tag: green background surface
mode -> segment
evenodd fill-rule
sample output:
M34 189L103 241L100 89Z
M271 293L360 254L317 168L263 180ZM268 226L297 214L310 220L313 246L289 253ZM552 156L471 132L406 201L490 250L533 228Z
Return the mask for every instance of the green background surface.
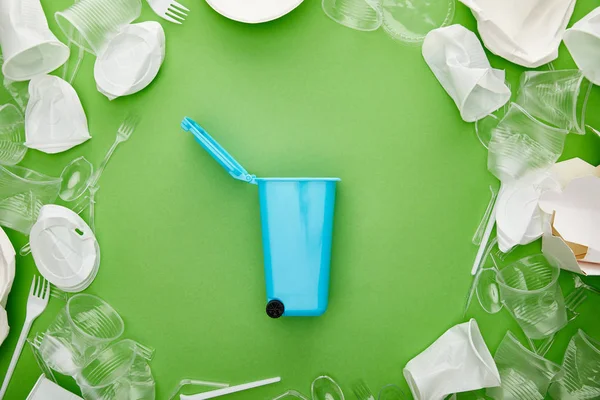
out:
M97 236L103 253L99 275L86 292L99 295L117 309L126 322L125 336L157 348L151 367L157 383L157 399L164 400L183 377L238 383L280 375L282 383L229 397L233 399L266 399L292 388L309 395L311 380L320 374L332 374L351 399L351 382L363 378L375 392L384 384L397 383L407 390L401 371L406 363L452 326L463 321L463 305L471 282L470 269L477 249L470 240L489 200L488 185L497 181L486 169L487 152L476 139L473 125L462 121L454 104L423 61L419 48L402 46L381 32L357 32L332 22L322 11L318 0L308 0L283 19L255 26L233 22L217 14L202 0L186 0L192 13L181 27L161 20L167 39L166 61L153 84L138 94L110 102L96 90L92 74L94 57L87 55L74 85L85 108L93 140L56 156L30 150L21 165L57 176L68 162L81 154L98 166L127 110L137 107L144 117L137 131L116 152L101 179L96 214ZM261 176L339 176L333 244L329 309L323 317L270 319L264 313L265 293L257 188L232 179L178 125L185 115L197 120L252 173ZM18 257L16 278L7 305L11 333L0 349L0 377L6 370L24 319L27 294L35 267L32 257ZM599 298L592 295L581 308L581 316L559 333L547 357L560 363L569 338L580 328L600 340ZM506 311L491 317L473 305L468 315L476 317L489 347L493 352L508 329L525 338ZM24 399L40 373L29 348L24 349L6 399ZM569 135L562 159L578 156L595 165L600 163L600 138L590 133L584 136ZM31 333L44 330L64 304L53 298L44 314L35 323ZM522 68L488 53L492 66L506 70L508 79L516 86ZM587 122L600 128L600 87L593 87ZM42 0L53 30L58 31L52 15L70 4L69 0ZM476 31L475 19L466 7L458 3L454 21ZM594 9L594 1L578 1L572 23ZM565 47L561 46L556 69L575 67ZM25 235L7 232L17 250L27 241ZM564 272L560 278L565 294L572 289L572 279ZM140 20L159 20L145 3ZM538 243L520 250L521 254L534 253ZM60 379L65 386L77 390L70 378ZM7 93L0 90L0 104L10 101Z

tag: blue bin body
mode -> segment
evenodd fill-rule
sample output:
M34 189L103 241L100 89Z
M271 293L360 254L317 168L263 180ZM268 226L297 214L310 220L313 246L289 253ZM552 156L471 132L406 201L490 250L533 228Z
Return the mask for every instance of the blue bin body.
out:
M277 318L281 316L320 316L327 310L333 221L336 187L339 178L259 178L248 173L229 153L198 124L190 118L184 118L180 126L186 131L190 131L199 144L234 178L252 184L258 185L259 191L261 224L267 297L267 313L270 317Z
M337 178L257 178L259 193L267 300L277 300L284 304L284 316L318 316L323 314L327 308L329 283L333 222Z

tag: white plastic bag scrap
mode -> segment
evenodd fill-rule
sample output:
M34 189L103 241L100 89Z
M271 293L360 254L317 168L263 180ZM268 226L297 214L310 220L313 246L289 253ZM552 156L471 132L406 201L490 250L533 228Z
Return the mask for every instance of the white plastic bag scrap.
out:
M503 70L492 69L481 44L474 33L459 25L452 25L447 27L436 29L428 33L423 44L422 53L425 60L440 83L455 102L460 112L462 119L468 122L473 122L486 116L501 107L510 99L511 93L505 82L505 74Z
M600 85L600 6L591 12L565 32L563 39L577 66L583 73L586 78L596 85Z
M572 15L576 0L459 0L471 9L478 23L478 31L486 47L493 53L519 65L532 68L551 62L558 57L558 50L563 34Z
M475 390L490 387L500 386L500 376L494 360L485 343L475 320L471 318L469 322L457 325L447 331L427 349L407 363L403 373L405 377L413 395L416 400L441 400L451 394Z
M30 81L29 88L30 97L25 114L26 146L50 154L65 151L90 139L86 115L76 92L70 84L56 76L43 75L35 77Z
M128 25L108 43L106 49L97 58L94 68L94 75L98 91L111 100L121 96L133 94L140 91L149 85L157 75L165 57L165 34L161 25L153 20L141 23Z

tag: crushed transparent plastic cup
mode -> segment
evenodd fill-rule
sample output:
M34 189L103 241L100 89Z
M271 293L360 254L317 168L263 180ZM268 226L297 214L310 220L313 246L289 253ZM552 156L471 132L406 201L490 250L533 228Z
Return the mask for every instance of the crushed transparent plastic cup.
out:
M428 33L432 30L450 25L453 19L455 11L455 0L414 1L408 0L383 0L382 9L382 27L389 36L406 44L415 45L422 43Z
M138 399L155 400L155 382L148 362L152 359L155 350L128 339L124 339L111 345L101 352L80 371L75 378L86 400Z
M494 361L482 336L476 321L472 319L468 322L457 325L447 331L425 350L407 363L403 372L415 400L441 400L454 393L470 391L488 387L500 386L500 378Z
M57 198L61 183L61 179L47 176L33 170L18 166L4 166L0 165L0 226L4 226L16 230L28 235L31 228L37 219L40 210L43 205L54 202Z
M532 339L545 339L564 327L568 323L564 298L558 280L560 269L554 265L541 253L523 258L500 269L497 274L497 279L501 300L523 330L526 336Z
M547 124L563 130L580 134L585 134L585 116L590 92L593 85L585 77L580 70L556 70L554 71L525 71L521 76L516 102L520 105L532 116Z
M107 43L127 25L139 17L141 12L141 0L81 0L65 10L56 13L55 18L60 28L70 41L89 52L96 55L100 55L106 47Z
M87 294L77 294L69 299L66 306L58 314L46 331L38 349L42 359L51 369L66 375L75 375L113 341L120 337L124 330L124 323L119 314L105 301L95 296Z
M501 386L494 388L488 388L486 394L495 400L544 399L549 386L561 371L560 366L526 349L509 330L495 353L494 359L499 371L501 379Z
M322 0L322 8L326 15L337 23L356 30L363 31L373 31L378 29L382 25L381 0Z
M23 159L27 151L27 147L24 145L25 139L24 118L17 108L11 104L0 105L0 164L9 165L16 165Z
M598 371L600 371L600 342L591 337L580 329L573 337L570 342L565 353L562 366L565 374L550 386L549 393L552 398L558 400L564 399L577 400L584 400L600 398L600 380L598 376Z
M344 394L342 390L338 384L330 376L323 375L314 379L311 385L311 392L312 400L345 400Z
M505 115L492 132L492 136L488 148L488 170L502 182L518 179L534 171L543 171L549 169L558 159L562 153L568 131L549 126L539 121L526 112L521 106L512 102Z

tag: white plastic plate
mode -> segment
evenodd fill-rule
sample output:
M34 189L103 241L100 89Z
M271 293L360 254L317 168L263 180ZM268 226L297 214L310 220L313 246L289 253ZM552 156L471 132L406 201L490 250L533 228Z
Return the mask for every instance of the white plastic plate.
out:
M274 20L283 16L289 13L301 4L303 0L207 0L207 3L216 11L220 14L230 19L240 22L255 24Z

